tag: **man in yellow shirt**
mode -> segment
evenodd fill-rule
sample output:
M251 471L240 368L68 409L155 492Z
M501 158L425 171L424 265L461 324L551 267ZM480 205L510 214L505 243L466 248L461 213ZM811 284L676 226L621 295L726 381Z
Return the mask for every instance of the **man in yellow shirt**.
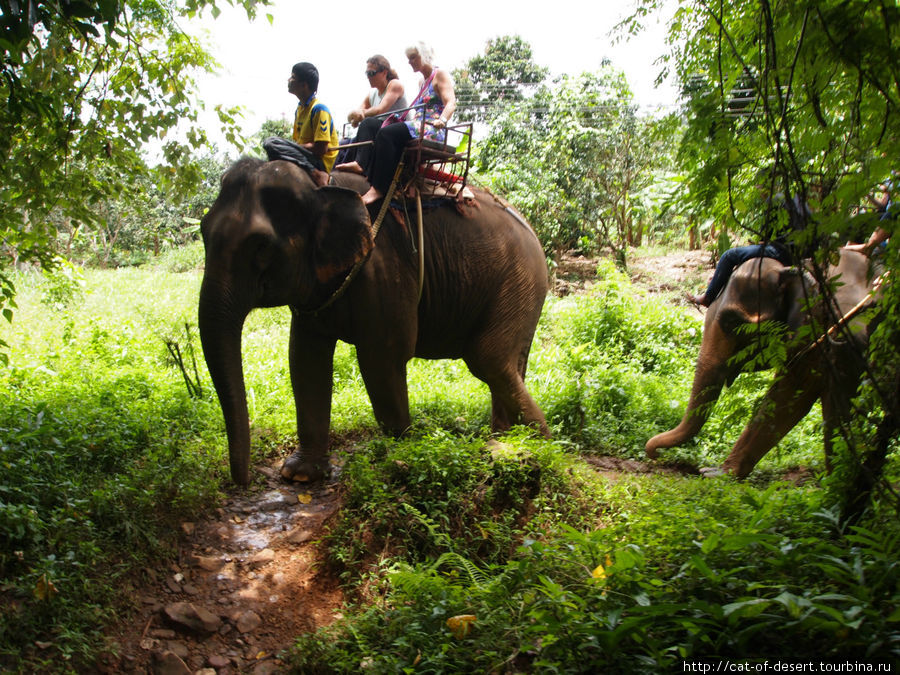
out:
M318 185L326 185L338 152L339 138L331 113L325 105L318 102L316 95L319 79L319 72L312 63L301 62L294 65L288 83L288 91L296 96L299 101L295 116L293 131L293 141L311 153L311 161L315 168L311 175Z

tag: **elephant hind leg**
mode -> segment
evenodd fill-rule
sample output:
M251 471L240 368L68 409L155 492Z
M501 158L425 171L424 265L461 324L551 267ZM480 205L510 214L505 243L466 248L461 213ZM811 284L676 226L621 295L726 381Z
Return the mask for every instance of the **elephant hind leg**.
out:
M834 437L851 416L851 401L859 385L862 366L856 371L842 372L837 376L832 373L821 399L822 408L824 443L824 452L826 471L831 474L833 467L833 457ZM848 360L853 358L852 354Z
M549 437L549 430L543 413L526 388L524 381L528 353L525 349L514 364L508 363L499 366L488 359L466 358L466 362L471 372L489 386L492 398L492 431L499 432L508 430L512 424L521 423L538 428L544 437Z
M762 402L721 468L739 478L746 478L763 456L777 444L809 411L821 394L821 376L814 375L800 386L796 379L789 375L779 374L762 400Z

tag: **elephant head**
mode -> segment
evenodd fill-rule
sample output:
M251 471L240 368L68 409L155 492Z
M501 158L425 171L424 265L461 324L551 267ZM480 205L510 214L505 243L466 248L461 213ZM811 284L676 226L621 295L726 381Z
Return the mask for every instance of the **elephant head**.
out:
M657 458L659 449L679 445L695 437L709 417L712 407L725 385L730 384L747 365L758 357L763 344L762 331L750 330L767 322L777 322L787 326L790 331L795 331L803 321L806 290L805 276L795 268L785 266L772 258L754 258L736 268L723 291L707 310L704 327L704 333L688 406L681 422L676 428L653 437L645 445L647 456Z
M249 482L249 424L241 357L241 336L244 320L252 308L288 305L295 309L314 309L330 296L355 264L365 259L373 247L372 230L368 213L357 193L338 187L317 188L304 172L289 162L241 159L222 178L220 194L200 225L207 258L199 302L199 328L206 362L225 417L232 479L243 486Z

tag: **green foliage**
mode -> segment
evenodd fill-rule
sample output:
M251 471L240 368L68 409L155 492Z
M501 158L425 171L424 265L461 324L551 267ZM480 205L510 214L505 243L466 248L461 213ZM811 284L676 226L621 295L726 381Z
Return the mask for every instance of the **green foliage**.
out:
M266 154L262 147L263 141L270 137L278 137L291 140L293 131L293 125L292 121L283 117L279 119L269 119L264 121L261 126L259 131L249 140L247 147L249 154L261 158L265 158Z
M479 172L487 177L493 188L510 199L534 225L549 256L555 258L568 249L583 249L590 253L609 246L623 257L626 245L640 245L651 204L639 196L657 182L656 168L664 168L667 146L673 142L672 121L660 122L638 117L625 75L607 63L601 70L576 77L563 76L552 86L541 87L530 99L505 108L493 118L488 138L479 147L477 162Z
M587 451L636 458L643 456L643 445L656 431L683 411L701 336L701 324L687 321L682 313L634 294L626 277L607 262L599 267L598 276L589 296L572 296L555 302L546 309L540 325L540 337L554 366L540 367L545 356L542 352L535 354L530 387L553 393L540 398L545 413L556 434L561 434ZM672 382L685 383L684 387L672 387Z
M205 261L205 254L203 245L201 241L195 241L189 244L165 250L155 262L154 264L162 269L171 272L185 272L201 270Z
M866 617L842 644L857 650L855 634L880 646L894 639L884 613L894 591L867 596L850 583L791 574L814 565L802 552L810 549L890 580L893 520L880 529L881 558L862 546L856 562L837 533L808 523L829 493L686 479L626 479L610 486L587 471L572 449L638 458L645 438L679 419L685 403L701 328L696 316L648 297L636 297L625 276L604 264L590 296L549 300L531 352L528 384L555 430L552 443L518 433L486 445L490 400L487 388L456 361L412 361L408 367L415 435L400 442L378 438L348 455L342 474L344 506L326 541L330 560L362 602L385 596L324 633L304 637L297 664L331 663L336 671L353 671L368 658L382 672L418 665L436 671L478 671L509 660L519 667L578 669L576 644L587 644L592 664L624 662L630 654L657 664L680 652L700 654L707 625L714 645L730 650L723 607L752 598L766 601L765 621L794 621L784 604L790 596L812 604L804 631L835 607L846 624ZM193 321L200 278L194 270L174 275L157 268L84 271L72 296L33 274L18 276L20 308L8 333L11 361L0 381L0 595L13 610L0 618L0 666L38 671L28 647L36 640L53 644L46 657L85 665L103 646L103 626L121 618L135 572L171 555L171 535L179 519L196 519L228 476L221 412L201 362L202 397L192 399L165 346L175 339L187 355L185 324ZM243 329L244 363L253 436L253 462L296 440L287 355L290 312L283 308L252 311ZM670 455L695 466L720 462L766 383L762 375L740 378L720 402L700 439ZM337 435L372 436L377 430L352 346L337 345L332 428ZM814 416L760 466L765 478L797 463L821 467L821 436ZM445 620L469 612L478 617L466 639L455 639ZM739 541L768 552L760 573L753 572ZM751 635L758 624L735 607L740 635ZM821 598L833 586L856 601ZM706 567L720 580L706 595ZM599 564L607 570L607 582L590 574ZM697 548L714 533L725 543ZM779 534L777 555L768 548L772 532ZM597 656L598 644L614 645Z
M796 258L811 258L817 280L824 280L823 268L836 249L850 239L866 241L876 224L870 213L880 185L895 176L900 137L900 10L895 3L873 2L750 0L728 4L699 0L680 4L670 24L671 64L682 85L686 100L687 127L680 152L694 218L709 218L719 225L722 244L749 236L756 241L784 238ZM865 501L857 498L879 482L862 476L860 463L869 460L882 466L890 448L889 439L900 435L900 368L894 350L882 361L869 360L869 373L878 373L879 386L873 389L878 439L858 428L840 430L856 468L849 470L847 488L856 510L845 515L858 518ZM897 292L889 289L880 302L879 312L889 320L880 337L896 346ZM657 0L645 0L627 24L636 29L648 11L661 5ZM898 221L894 218L876 222L891 236ZM829 299L833 291L822 283L821 294ZM896 254L889 245L888 259L896 264ZM808 213L795 205L807 204Z
M356 515L341 521L328 536L329 559L348 578L361 579L361 572L378 567L373 555L379 552L410 563L420 563L447 553L457 554L480 565L505 560L518 543L520 522L526 515L539 523L546 517L576 523L590 515L597 507L587 496L591 492L583 477L572 478L572 461L558 448L548 444L529 442L522 436L486 445L483 439L462 439L437 429L419 439L401 442L371 441L366 452L357 452L348 458L341 474L345 486L344 508ZM582 495L572 500L572 493Z
M170 313L193 315L197 284L160 273L101 275L88 271L73 288L71 277L28 275L18 277L21 310L8 337L11 364L0 373L0 597L5 609L0 615L0 670L51 671L50 665L38 666L31 648L35 640L52 644L42 656L56 662L56 669L84 667L105 644L104 628L128 607L135 570L172 556L179 519L194 520L199 510L212 504L218 493L218 482L226 476L219 407L211 394L192 401L177 369L167 364L164 340Z
M658 672L680 666L686 659L712 658L789 660L853 658L890 663L900 652L900 633L897 629L898 567L894 562L900 545L895 526L888 531L871 528L837 529L833 513L821 510L820 494L773 485L763 490L726 481L653 480L606 485L604 500L617 506L597 530L564 526L525 540L506 564L482 565L458 555L416 565L387 563L382 604L360 609L326 629L299 638L291 655L299 672L353 672L361 667L377 672L493 672L513 665L518 671L565 672ZM471 617L470 631L455 634L446 619L461 615Z
M129 4L106 0L99 2L52 2L5 3L0 18L0 130L0 200L5 205L0 215L0 238L3 254L12 261L37 263L51 269L57 261L56 234L99 238L108 246L122 228L122 214L105 206L133 188L135 181L149 173L140 152L151 142L160 147L163 166L155 180L189 190L200 178L191 152L207 144L206 133L196 124L203 106L196 98L193 73L198 69L211 70L217 66L200 44L180 29L179 18L208 9L217 14L216 0L192 0L176 3L153 0ZM0 308L9 308L14 292L9 264L0 265ZM233 110L218 111L229 140L238 139ZM252 17L256 0L228 0L245 8ZM176 126L185 140L173 140Z
M112 267L143 263L163 253L177 250L192 242L200 242L200 220L217 196L220 178L229 160L208 153L193 159L197 171L196 182L189 194L184 193L183 187L172 184L167 171L158 167L136 177L122 189L118 195L98 205L97 210L103 220L92 228L64 221L59 224L57 232L57 249L63 258L79 260L82 264L103 267Z

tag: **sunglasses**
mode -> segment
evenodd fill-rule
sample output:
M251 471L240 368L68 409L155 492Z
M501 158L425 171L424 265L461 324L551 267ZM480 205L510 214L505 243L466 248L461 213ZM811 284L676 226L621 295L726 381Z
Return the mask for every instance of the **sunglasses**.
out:
M383 71L385 69L380 69L376 70L366 70L364 74L368 77L372 77L379 73Z

